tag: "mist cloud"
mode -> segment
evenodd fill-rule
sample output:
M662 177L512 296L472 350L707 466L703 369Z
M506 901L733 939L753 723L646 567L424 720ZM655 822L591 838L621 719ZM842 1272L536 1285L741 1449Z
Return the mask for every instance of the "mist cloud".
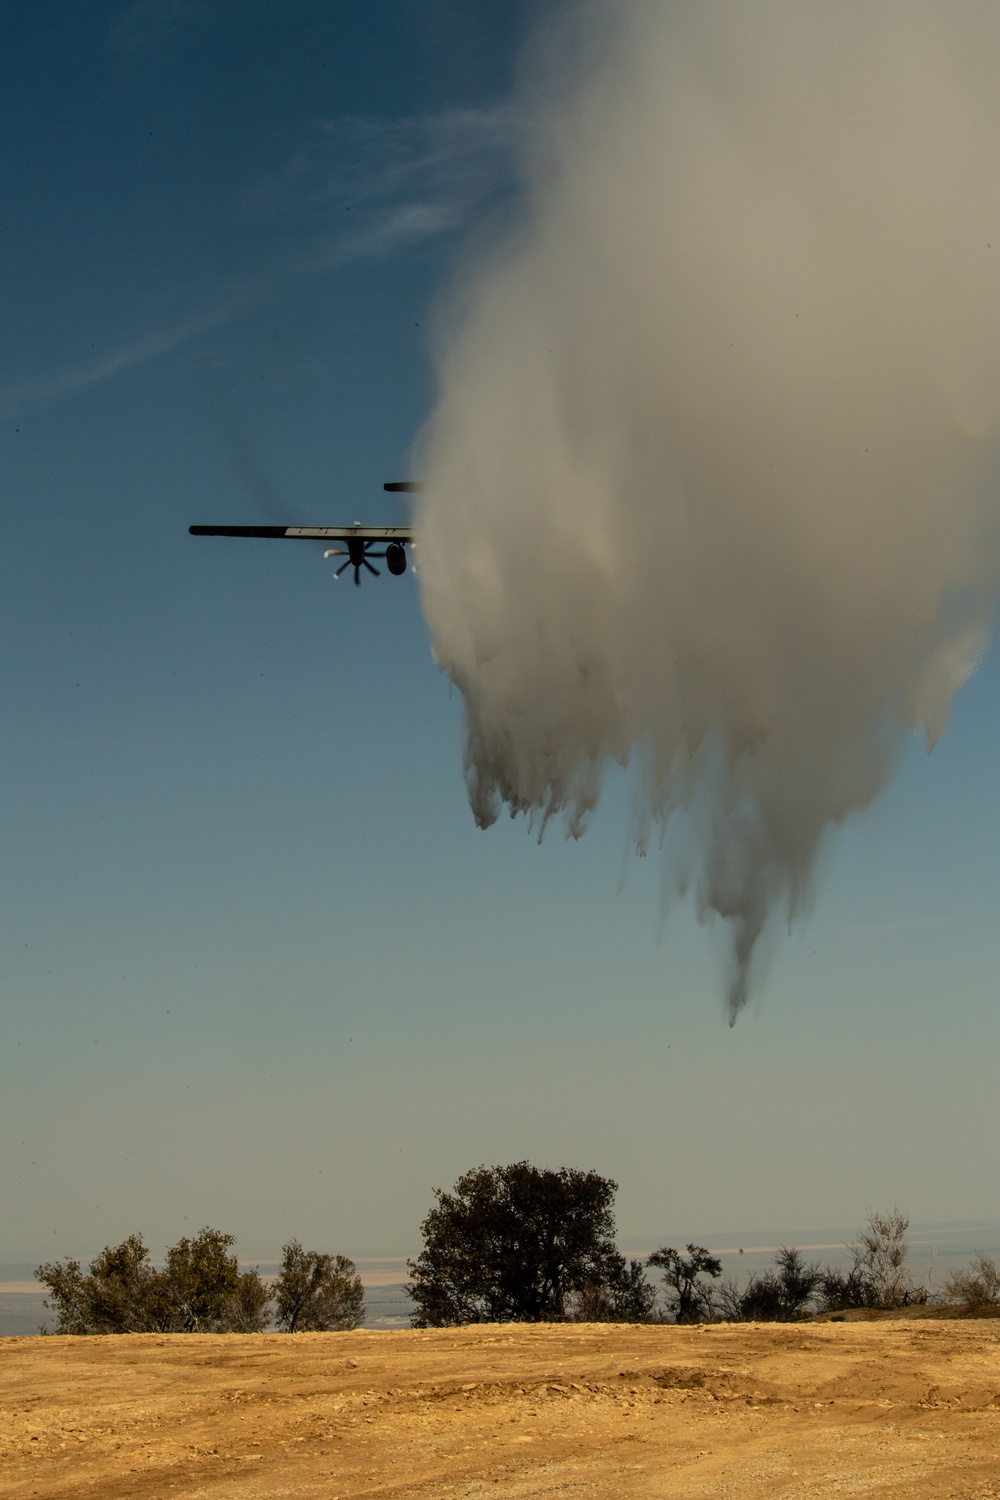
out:
M1000 10L991 3L931 4L916 0L696 0L574 3L561 29L539 41L525 72L518 222L474 249L442 317L439 399L420 446L428 488L419 513L422 599L440 664L461 690L467 707L467 779L473 812L484 827L506 808L583 833L610 761L635 767L635 844L662 836L670 881L694 887L700 915L725 918L731 940L730 1017L745 1004L767 922L803 911L824 832L872 800L889 779L907 733L921 728L932 744L989 631L1000 574L997 443L1000 361Z

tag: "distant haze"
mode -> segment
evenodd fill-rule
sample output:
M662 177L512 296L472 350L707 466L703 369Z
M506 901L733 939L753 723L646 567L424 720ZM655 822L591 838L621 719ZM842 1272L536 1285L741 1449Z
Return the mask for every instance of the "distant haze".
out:
M573 837L584 831L609 761L635 768L634 844L664 838L666 894L694 887L700 915L725 918L729 939L728 1011L735 1019L762 964L761 939L771 919L803 912L825 831L871 801L890 777L908 731L923 730L932 745L988 634L998 583L997 426L1000 380L1000 10L991 2L744 0L575 2L560 25L537 38L522 72L520 197L505 224L476 242L440 319L440 396L421 443L420 582L438 659L467 703L469 800L483 827L506 807L538 825L558 814Z

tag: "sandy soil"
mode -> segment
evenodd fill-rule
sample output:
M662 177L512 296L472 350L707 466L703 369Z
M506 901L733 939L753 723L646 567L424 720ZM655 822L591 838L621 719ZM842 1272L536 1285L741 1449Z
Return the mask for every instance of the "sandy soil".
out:
M892 1322L676 1327L509 1325L465 1329L287 1336L203 1336L13 1339L0 1341L0 1490L4 1497L232 1497L323 1496L324 1500L405 1497L679 1497L930 1496L972 1500L1000 1498L1000 1321L899 1321Z

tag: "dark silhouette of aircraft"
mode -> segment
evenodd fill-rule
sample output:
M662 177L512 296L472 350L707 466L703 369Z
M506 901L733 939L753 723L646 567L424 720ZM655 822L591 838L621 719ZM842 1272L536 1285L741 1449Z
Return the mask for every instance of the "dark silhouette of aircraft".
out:
M381 571L373 565L371 559L384 559L389 572L396 576L402 575L407 569L406 546L413 546L413 534L408 528L388 527L363 527L356 521L352 527L248 525L193 525L188 528L190 535L274 539L296 539L347 543L345 548L334 547L324 552L324 557L341 556L347 559L332 575L338 579L347 567L354 567L354 584L360 585L361 568L365 568L377 577ZM384 484L385 491L411 493L421 491L422 484L412 481L398 481ZM386 543L383 551L371 550L378 543Z

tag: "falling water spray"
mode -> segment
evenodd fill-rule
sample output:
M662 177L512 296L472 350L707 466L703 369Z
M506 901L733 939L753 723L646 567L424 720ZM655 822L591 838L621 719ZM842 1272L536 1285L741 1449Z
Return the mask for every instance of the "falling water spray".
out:
M419 447L428 486L418 514L423 602L438 660L466 700L468 793L477 822L487 827L503 808L583 833L609 763L635 768L634 839L641 851L659 834L674 883L693 882L700 915L723 917L730 936L729 1017L746 1003L768 921L802 912L825 831L872 801L891 775L907 733L921 729L932 745L988 634L1000 576L997 440L1000 364L1000 10L993 1L843 0L576 0L529 52L520 89L519 192L504 224L476 241L439 317L439 397ZM674 814L683 809L689 856L673 858Z

